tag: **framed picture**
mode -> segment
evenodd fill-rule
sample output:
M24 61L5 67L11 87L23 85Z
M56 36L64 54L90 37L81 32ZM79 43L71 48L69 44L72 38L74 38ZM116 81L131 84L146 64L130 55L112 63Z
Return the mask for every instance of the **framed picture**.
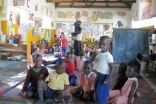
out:
M42 27L42 19L39 19L35 18L35 27Z

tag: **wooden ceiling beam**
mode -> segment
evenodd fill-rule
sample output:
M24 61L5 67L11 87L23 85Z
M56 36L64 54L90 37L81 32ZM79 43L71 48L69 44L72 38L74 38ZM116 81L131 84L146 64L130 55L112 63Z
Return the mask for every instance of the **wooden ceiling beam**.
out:
M87 1L87 3L136 3L136 0L132 0L134 1ZM60 3L85 3L85 1L81 1L77 0L73 1L73 0L66 1L62 0L46 0L46 2Z
M131 8L128 6L91 6L87 5L89 6L71 6L73 7L69 6L58 6L55 8Z

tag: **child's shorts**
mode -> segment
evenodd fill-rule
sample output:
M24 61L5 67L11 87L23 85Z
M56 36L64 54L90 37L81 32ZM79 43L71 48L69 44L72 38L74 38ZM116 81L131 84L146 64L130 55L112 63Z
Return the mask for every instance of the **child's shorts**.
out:
M70 76L69 77L69 81L71 85L75 85L76 83L77 77L74 75Z
M59 90L55 90L51 89L47 84L47 91L44 91L44 96L48 98L54 99L57 98L58 94L59 95L58 91L59 93Z
M61 47L61 51L63 52L67 52L67 47Z
M26 92L27 93L33 92L33 97L36 93L37 95L37 87L30 85L31 86L27 87ZM27 97L27 94L26 95Z

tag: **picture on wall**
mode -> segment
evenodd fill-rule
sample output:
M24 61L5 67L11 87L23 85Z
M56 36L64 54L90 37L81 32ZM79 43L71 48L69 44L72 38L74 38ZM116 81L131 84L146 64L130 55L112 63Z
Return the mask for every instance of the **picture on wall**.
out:
M42 19L35 19L35 27L42 27Z
M13 6L24 6L25 2L25 0L13 0Z

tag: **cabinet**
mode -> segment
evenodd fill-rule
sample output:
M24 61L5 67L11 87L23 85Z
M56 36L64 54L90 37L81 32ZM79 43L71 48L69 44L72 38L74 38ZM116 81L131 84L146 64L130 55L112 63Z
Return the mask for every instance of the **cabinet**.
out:
M30 61L31 55L31 45L29 44L12 44L4 43L6 44L0 43L0 53L2 53L6 52L10 53L9 56L10 57L19 56L17 55L22 55L26 56L26 61Z

